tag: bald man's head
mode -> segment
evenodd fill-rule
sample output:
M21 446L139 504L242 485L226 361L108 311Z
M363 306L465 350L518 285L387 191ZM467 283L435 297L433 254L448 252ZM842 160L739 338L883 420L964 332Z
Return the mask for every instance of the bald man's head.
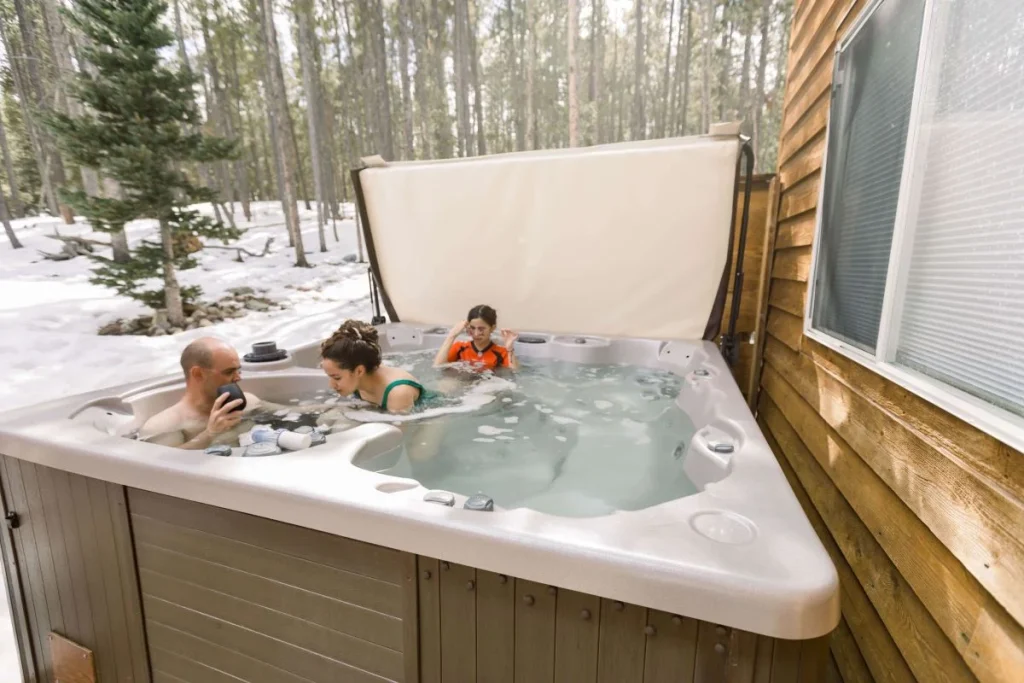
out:
M180 363L188 384L198 385L206 395L215 396L217 386L240 380L240 363L236 351L224 341L211 337L204 337L195 340L186 346L181 355Z

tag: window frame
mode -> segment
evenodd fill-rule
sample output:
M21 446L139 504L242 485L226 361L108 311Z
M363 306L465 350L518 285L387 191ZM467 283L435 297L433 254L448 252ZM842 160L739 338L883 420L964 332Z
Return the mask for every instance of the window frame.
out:
M824 219L823 205L826 189L832 110L831 92L825 135L825 146L822 161L803 326L803 335L832 350L918 396L1018 451L1024 451L1024 418L942 381L896 363L895 358L912 248L920 182L913 182L921 162L916 153L926 132L921 125L925 112L922 94L926 85L939 76L943 55L932 55L928 49L934 32L945 31L950 10L947 4L938 0L924 0L923 16L905 149L878 335L873 354L812 325L819 253ZM840 57L885 0L873 0L836 44L832 80L833 90L840 64Z

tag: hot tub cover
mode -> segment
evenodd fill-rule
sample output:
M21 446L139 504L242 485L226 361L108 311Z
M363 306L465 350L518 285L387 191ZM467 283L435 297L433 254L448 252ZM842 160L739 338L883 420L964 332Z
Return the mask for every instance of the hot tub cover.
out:
M461 319L472 305L486 302L499 310L499 325L518 329L664 339L702 339L713 311L728 258L739 136L731 134L698 136L570 149L529 152L442 161L386 163L376 157L357 173L365 235L390 317L407 322L433 324Z

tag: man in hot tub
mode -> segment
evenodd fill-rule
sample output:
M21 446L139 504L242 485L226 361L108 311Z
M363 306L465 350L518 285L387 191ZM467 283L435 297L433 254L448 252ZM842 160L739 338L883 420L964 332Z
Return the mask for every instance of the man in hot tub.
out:
M245 392L245 410L237 410L242 399L228 400L228 394L217 395L217 388L240 380L240 361L237 353L231 345L217 338L205 337L191 342L182 352L180 362L186 378L185 394L177 403L148 419L139 431L139 439L146 442L187 449L201 450L218 443L229 443L237 439L238 426L244 415L261 406L263 402L253 394Z

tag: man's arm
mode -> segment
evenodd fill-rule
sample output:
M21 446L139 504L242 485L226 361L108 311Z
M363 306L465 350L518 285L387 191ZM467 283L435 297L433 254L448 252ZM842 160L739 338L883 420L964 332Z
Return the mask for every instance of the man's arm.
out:
M215 436L208 431L204 430L194 438L178 446L183 449L196 450L201 450L210 446Z
M139 440L145 443L148 443L181 448L186 441L184 430L173 430L168 432L156 433L144 437L140 432Z

